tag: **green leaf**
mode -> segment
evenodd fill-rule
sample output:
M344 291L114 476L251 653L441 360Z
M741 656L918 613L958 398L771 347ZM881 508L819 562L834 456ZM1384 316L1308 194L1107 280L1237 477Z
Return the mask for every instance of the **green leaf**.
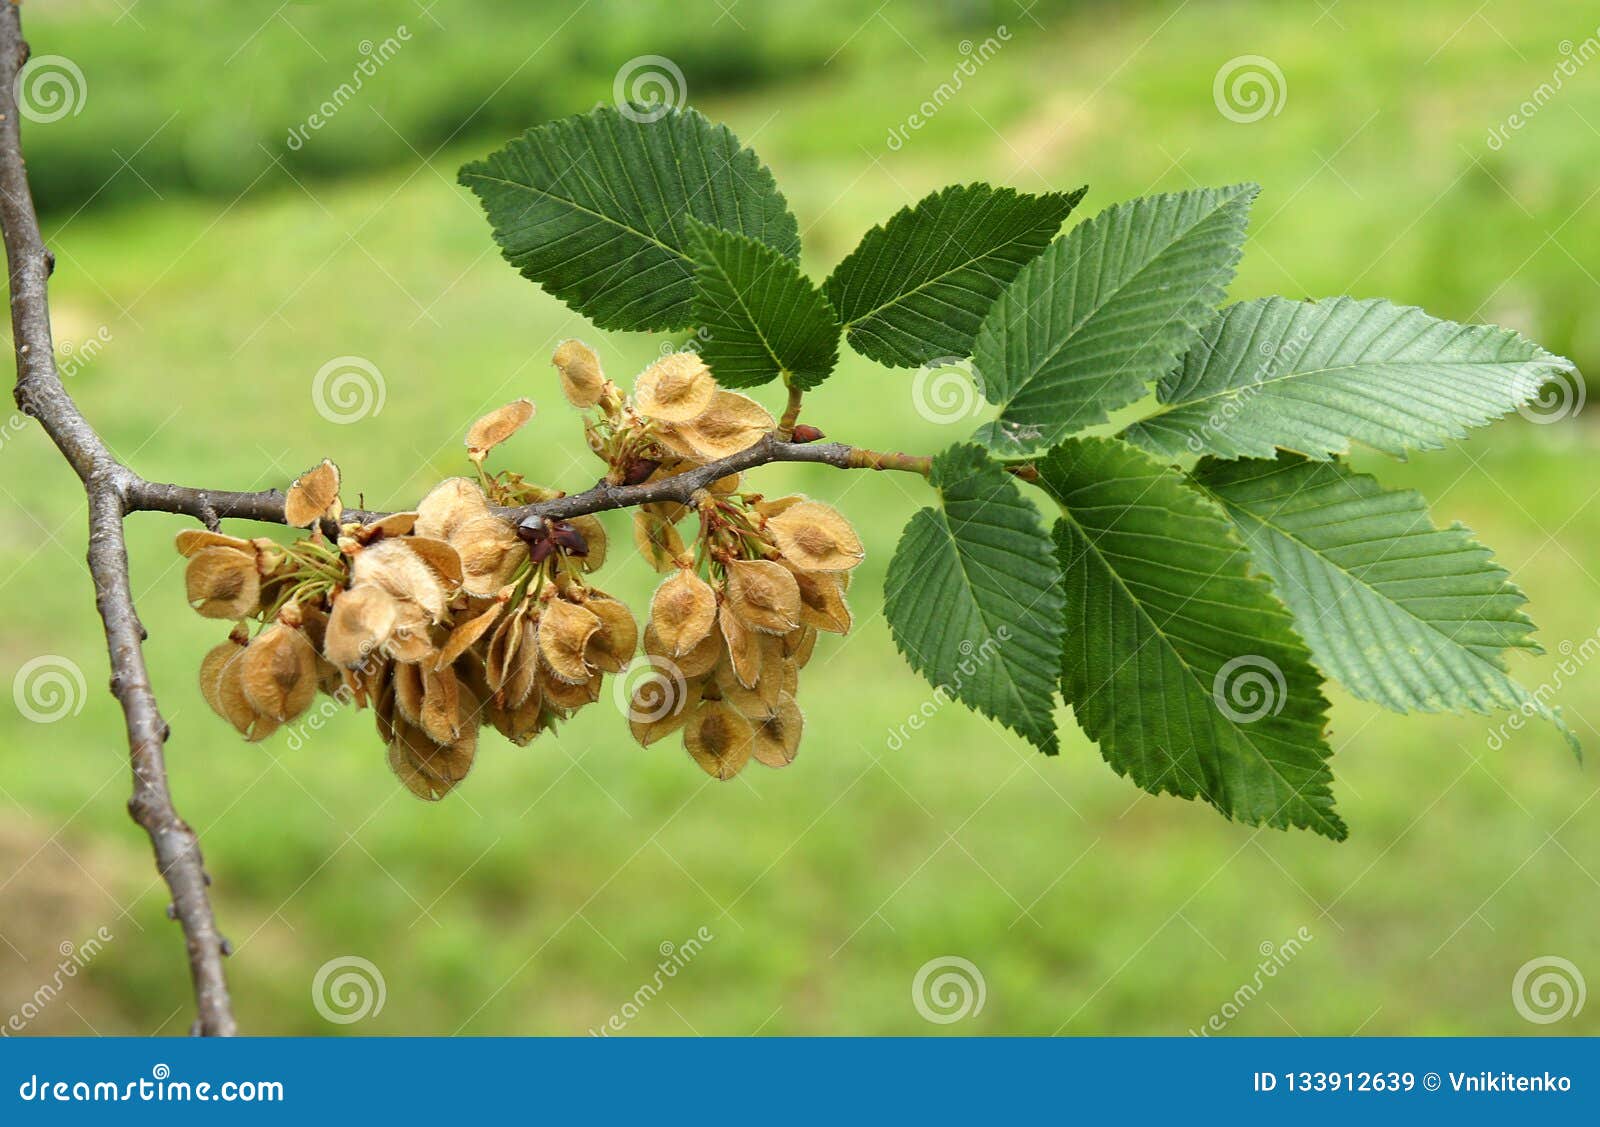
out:
M1358 696L1398 711L1528 709L1556 724L1576 751L1579 743L1555 710L1508 677L1503 652L1512 647L1539 651L1531 636L1534 626L1520 610L1526 598L1465 527L1434 528L1422 497L1413 491L1385 491L1376 480L1337 463L1309 461L1287 453L1276 460L1200 461L1193 478L1231 517L1259 567L1273 577L1318 665Z
M931 483L941 494L942 508L923 508L909 521L887 572L885 614L895 642L909 664L940 690L1013 729L1050 755L1058 751L1053 719L1055 667L1062 643L1063 607L1058 574L1049 539L1033 506L1023 499L1011 476L975 445L947 449L933 460Z
M947 187L896 213L887 222L870 230L825 282L824 289L846 326L851 347L864 355L890 367L916 366L941 357L968 357L980 321L1004 288L1048 243L1087 189L1036 196L978 183Z
M794 262L768 246L740 234L691 222L695 243L694 320L703 331L698 349L721 385L732 388L753 387L784 374L793 385L805 390L820 384L835 367L840 326L827 298L801 272Z
M799 255L798 227L768 169L725 128L692 111L669 111L656 120L635 120L612 107L606 106L533 128L483 160L464 165L458 178L478 195L507 261L602 329L661 330L690 325L693 282L688 219L743 233L794 259Z
M1355 441L1392 454L1436 447L1533 399L1555 373L1573 370L1569 361L1549 354L1515 332L1490 326L1454 324L1386 301L1341 297L1311 303L1272 298L1231 305L1207 328L1203 339L1157 387L1163 410L1129 427L1123 436L1154 453L1175 457L1185 451L1230 457L1272 457L1277 446L1320 459L1348 452Z
M1022 270L985 317L974 343L973 362L987 398L1002 407L999 417L980 432L979 440L1006 454L1018 455L1045 449L1069 433L1106 420L1108 412L1140 399L1149 384L1165 375L1213 317L1238 260L1255 184L1143 198L1115 206L1073 229Z
M1267 580L1251 572L1247 554L1221 510L1190 488L1183 476L1115 438L1070 439L1037 463L1041 483L1062 507L1055 531L1066 593L1066 642L1062 667L1063 695L1110 765L1149 791L1204 798L1225 814L1249 823L1305 827L1339 840L1347 830L1333 808L1324 732L1327 703L1307 650Z

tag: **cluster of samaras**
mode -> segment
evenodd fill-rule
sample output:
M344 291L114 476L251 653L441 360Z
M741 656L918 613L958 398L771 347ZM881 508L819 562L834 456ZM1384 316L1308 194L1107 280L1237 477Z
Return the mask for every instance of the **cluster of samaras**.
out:
M560 496L509 471L485 473L486 455L533 418L533 403L520 399L475 422L465 442L478 479L446 479L415 508L366 523L342 523L339 469L327 460L295 480L285 499L285 521L310 533L288 544L191 529L178 536L190 603L202 616L235 622L228 640L209 651L201 664L200 685L209 706L253 742L302 717L319 693L372 710L393 771L413 794L436 800L466 776L474 761L480 727L486 722L519 746L602 696L604 674L631 673L614 695L642 746L680 730L688 753L711 776L730 779L752 758L774 768L793 761L804 724L796 699L798 672L809 660L819 630L844 634L852 624L844 594L863 549L848 522L831 507L797 496L770 499L741 489L740 474L721 478L689 501L644 504L633 512L635 544L654 568L668 575L654 594L642 638L629 608L588 581L606 556L606 532L594 516L512 523L503 510ZM606 462L612 484L634 484L671 476L742 450L774 429L773 418L756 401L719 387L698 355L674 352L644 370L629 397L604 377L594 352L569 340L553 356L565 395L581 411L590 448ZM694 518L691 541L679 529Z

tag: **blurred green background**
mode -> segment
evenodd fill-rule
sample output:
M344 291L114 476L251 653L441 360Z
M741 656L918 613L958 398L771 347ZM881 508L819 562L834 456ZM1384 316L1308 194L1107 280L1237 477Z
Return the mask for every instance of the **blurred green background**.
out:
M1031 190L1091 185L1080 215L1135 194L1251 179L1264 184L1234 296L1386 296L1451 318L1506 323L1599 372L1600 45L1593 6L1572 2L1324 4L858 3L383 2L263 5L68 0L24 9L35 56L65 57L72 108L23 132L57 272L51 293L69 388L117 452L149 477L245 489L278 486L324 455L343 466L348 500L397 509L464 465L459 436L481 411L524 394L542 411L496 463L574 489L596 473L546 359L559 338L585 335L623 381L658 352L659 338L601 335L506 267L454 169L529 124L611 100L616 74L642 54L672 58L694 104L729 124L770 163L800 220L809 268L822 276L871 224L944 183L983 179ZM1497 734L1505 717L1395 716L1331 690L1337 790L1350 842L1237 827L1196 804L1140 795L1070 725L1059 759L1041 759L1000 727L952 707L904 741L890 738L930 697L896 655L881 616L881 574L905 519L929 497L916 478L774 466L760 482L832 498L860 526L870 552L853 591L858 631L822 643L801 684L808 732L794 767L711 783L671 740L641 752L607 699L525 750L488 736L470 780L441 805L417 803L390 778L368 716L343 714L299 745L245 746L199 699L194 672L221 629L186 610L170 517L133 517L129 543L154 684L174 729L168 755L177 803L203 840L242 1028L257 1033L583 1033L600 1027L655 978L665 945L712 935L625 1027L636 1034L1185 1033L1206 1024L1300 928L1311 936L1225 1024L1229 1034L1600 1033L1600 1003L1546 1025L1519 1016L1512 981L1529 959L1559 955L1600 983L1600 785L1548 729ZM13 417L0 433L0 696L0 1027L56 975L62 944L114 935L26 1026L33 1033L181 1033L192 1011L181 945L142 835L126 816L127 759L85 568L83 495L36 427ZM1580 644L1600 628L1600 510L1594 409L1549 426L1513 418L1445 452L1366 468L1427 493L1437 519L1464 521L1513 569L1552 653ZM928 453L967 434L987 413L941 425L916 411L910 377L851 357L808 402L807 418L847 442ZM918 968L947 954L971 960L985 980L983 1009L945 1026L924 1020L911 999ZM317 969L344 955L370 959L386 983L382 1012L333 1025L312 1004ZM325 363L354 355L381 371L382 409L343 425L317 412L310 384ZM46 654L70 661L86 682L49 724L23 715L24 667ZM1259 121L1213 94L1240 56L1261 56L1282 74ZM292 149L288 134L404 27L407 37L329 122ZM887 138L1003 25L1008 38L903 145ZM615 519L604 586L642 606L654 581ZM1558 695L1594 753L1600 669L1585 664ZM1521 126L1489 138L1566 61L1573 71ZM1514 658L1529 686L1557 677L1554 658Z

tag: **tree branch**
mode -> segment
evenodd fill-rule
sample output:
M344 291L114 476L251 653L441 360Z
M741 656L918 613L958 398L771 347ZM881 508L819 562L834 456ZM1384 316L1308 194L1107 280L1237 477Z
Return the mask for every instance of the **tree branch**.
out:
M151 839L159 871L172 892L174 915L182 924L197 1001L197 1030L206 1035L230 1035L237 1032L222 966L223 948L206 892L206 877L196 835L175 811L167 784L163 745L169 733L151 690L142 651L145 634L133 604L123 529L127 492L137 478L119 464L68 395L55 368L46 286L55 261L43 243L22 156L15 92L17 75L28 55L15 2L0 4L0 218L9 269L12 324L18 371L15 399L22 411L38 420L83 482L90 508L88 560L106 636L112 673L111 687L125 714L133 779L130 813Z
M141 647L146 635L133 602L123 524L129 512L152 511L191 516L215 530L224 518L285 524L284 497L281 491L238 492L147 481L117 459L66 391L55 365L47 289L55 258L44 245L23 159L15 94L17 77L28 56L16 0L0 0L0 220L9 270L11 315L17 364L16 401L23 412L38 421L83 483L90 511L88 560L108 646L112 691L124 711L133 777L130 813L151 839L159 872L172 892L173 915L182 924L197 1003L196 1031L209 1036L237 1033L223 967L224 943L214 920L198 838L173 807L163 749L170 732L158 709ZM603 479L589 490L498 512L512 522L556 520L661 501L691 502L696 493L730 474L777 462L825 464L840 469L894 470L929 475L930 457L867 450L836 443L790 442L802 399L793 387L779 428L744 450L669 478L625 487ZM347 520L365 523L387 514L347 509Z

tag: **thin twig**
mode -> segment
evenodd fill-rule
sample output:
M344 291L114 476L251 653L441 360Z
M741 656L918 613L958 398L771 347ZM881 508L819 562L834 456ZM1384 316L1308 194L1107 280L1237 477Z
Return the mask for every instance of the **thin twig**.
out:
M17 74L28 57L16 4L7 1L0 9L0 217L9 269L12 324L18 369L15 397L20 409L38 420L83 482L90 509L88 560L109 650L112 689L125 714L133 779L130 813L151 839L159 871L172 892L174 913L183 928L197 1003L197 1030L206 1035L230 1035L237 1032L222 965L222 946L206 891L207 880L196 835L175 811L167 783L163 745L169 733L152 692L142 650L145 634L133 604L123 530L127 490L136 479L114 457L66 393L55 367L46 286L55 262L43 243L22 158L15 92Z

